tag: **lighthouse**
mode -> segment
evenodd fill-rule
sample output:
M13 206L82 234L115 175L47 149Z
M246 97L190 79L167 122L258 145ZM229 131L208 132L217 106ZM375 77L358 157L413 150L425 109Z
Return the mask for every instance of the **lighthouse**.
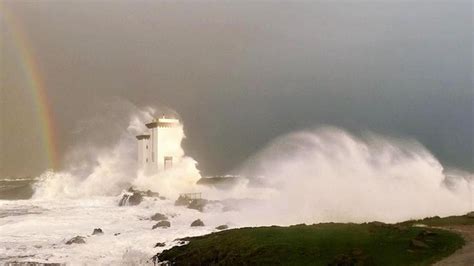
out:
M155 119L149 123L145 124L149 132L146 134L136 136L138 144L138 166L143 169L146 174L153 174L170 169L171 169L180 157L181 147L181 133L182 127L180 121L174 118L167 118L164 114L161 118Z

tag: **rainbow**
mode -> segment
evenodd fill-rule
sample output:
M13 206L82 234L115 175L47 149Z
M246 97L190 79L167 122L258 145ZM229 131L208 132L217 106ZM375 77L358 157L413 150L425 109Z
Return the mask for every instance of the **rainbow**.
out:
M28 37L22 25L6 7L0 3L0 18L9 30L3 33L8 34L17 50L17 55L28 86L26 87L31 93L41 128L41 136L43 148L48 159L48 167L53 170L57 169L59 164L56 133L53 115L43 79L41 73L39 65L36 59L32 48L29 44Z

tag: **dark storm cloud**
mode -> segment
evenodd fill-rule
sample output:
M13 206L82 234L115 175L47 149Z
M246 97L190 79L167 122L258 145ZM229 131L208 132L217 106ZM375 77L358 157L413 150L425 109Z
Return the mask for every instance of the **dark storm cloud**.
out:
M23 23L39 60L58 126L60 147L62 154L78 140L76 128L80 123L101 115L110 99L120 98L137 105L169 106L177 111L184 121L188 138L184 147L199 163L199 168L206 173L221 173L232 169L275 137L293 130L325 124L341 126L353 131L370 130L392 135L416 138L430 149L446 165L473 170L473 155L472 8L470 1L456 2L377 1L368 3L344 2L267 2L253 3L181 2L113 1L82 2L78 1L22 2L7 1L6 6ZM5 174L37 173L46 167L36 136L38 129L24 130L35 118L28 97L23 91L19 69L14 63L15 55L14 43L7 40L2 48L4 73L8 73L5 84L13 84L4 91L3 166ZM29 157L26 165L20 158Z

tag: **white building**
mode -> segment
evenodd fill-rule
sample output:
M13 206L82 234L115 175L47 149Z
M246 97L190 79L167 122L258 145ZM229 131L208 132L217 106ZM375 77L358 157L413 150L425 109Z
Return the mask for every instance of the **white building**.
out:
M179 119L167 118L164 115L162 118L156 119L146 125L149 130L149 134L140 135L136 136L138 143L138 164L147 174L151 174L171 168L181 156L181 132L182 128Z

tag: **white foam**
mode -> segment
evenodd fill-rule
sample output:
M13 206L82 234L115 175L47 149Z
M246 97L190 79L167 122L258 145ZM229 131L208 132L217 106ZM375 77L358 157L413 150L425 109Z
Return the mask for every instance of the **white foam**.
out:
M120 197L90 197L85 199L41 200L11 201L0 201L0 209L38 208L43 209L41 213L16 216L10 216L0 219L0 262L4 259L30 255L33 257L18 259L23 261L50 262L60 262L76 264L103 264L112 265L136 263L148 261L156 253L175 244L173 240L180 237L200 235L212 232L217 225L232 222L228 219L236 218L234 213L209 212L203 213L183 207L174 207L174 201L148 198L138 206L117 207ZM156 222L147 219L157 212L170 216L171 227L167 229L151 229ZM86 244L78 244L66 245L65 242L77 235L86 236ZM205 227L190 227L191 222L198 218L204 221ZM104 231L104 235L91 235L94 228L100 228ZM159 248L153 248L157 242L165 242L167 246Z

